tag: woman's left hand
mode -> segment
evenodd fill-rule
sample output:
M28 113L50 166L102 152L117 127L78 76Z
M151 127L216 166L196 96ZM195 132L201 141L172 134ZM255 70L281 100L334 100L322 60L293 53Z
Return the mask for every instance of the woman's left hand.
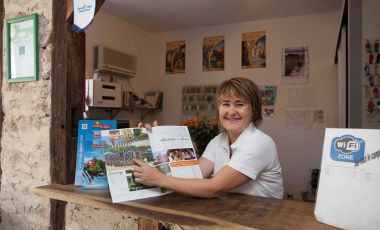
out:
M135 165L133 176L134 174L135 180L136 182L149 186L161 186L162 179L166 176L165 175L161 173L158 169L147 164L144 161L136 159L133 159L134 162L136 166Z

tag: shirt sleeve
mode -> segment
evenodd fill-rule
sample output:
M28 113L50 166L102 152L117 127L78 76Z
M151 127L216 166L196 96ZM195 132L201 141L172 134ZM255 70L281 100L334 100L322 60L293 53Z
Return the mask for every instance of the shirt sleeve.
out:
M205 150L201 156L207 159L213 163L215 163L216 152L217 144L218 141L217 140L218 136L217 136L209 142Z
M274 143L269 140L261 141L254 141L245 143L242 145L237 147L233 152L232 157L227 166L229 166L254 180L256 179L258 175L269 167L273 160L273 156L275 148Z

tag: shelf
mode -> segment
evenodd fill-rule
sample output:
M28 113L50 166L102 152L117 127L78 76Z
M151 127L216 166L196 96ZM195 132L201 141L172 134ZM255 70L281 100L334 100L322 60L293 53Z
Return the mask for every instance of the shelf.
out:
M317 222L314 217L314 203L291 200L282 200L250 196L239 194L230 194L211 199L195 198L174 193L162 196L121 203L120 204L112 203L108 190L82 190L78 187L72 185L65 185L55 184L35 188L34 193L51 199L58 200L80 204L100 209L125 213L151 219L158 220L181 225L194 226L200 229L273 229L277 228L290 229L336 229L328 225Z

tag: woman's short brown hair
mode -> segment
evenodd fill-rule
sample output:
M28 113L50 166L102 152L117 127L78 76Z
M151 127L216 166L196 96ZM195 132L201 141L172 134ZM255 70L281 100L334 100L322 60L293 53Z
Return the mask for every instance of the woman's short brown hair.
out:
M228 95L232 95L245 100L251 105L252 111L252 121L255 125L259 124L262 120L262 109L260 91L256 84L252 80L245 78L237 77L225 81L218 87L217 94L217 107L219 108L221 102L222 96ZM219 115L218 120L219 122Z

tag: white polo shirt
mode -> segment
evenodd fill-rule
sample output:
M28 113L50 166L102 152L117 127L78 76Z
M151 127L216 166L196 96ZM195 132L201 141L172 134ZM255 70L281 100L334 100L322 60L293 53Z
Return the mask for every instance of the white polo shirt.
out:
M215 137L208 145L202 156L203 157L211 161L214 165L213 175L226 165L227 165L252 179L244 184L230 191L249 195L282 199L284 191L283 186L281 165L280 165L275 144L271 138L256 127L251 123L240 135L236 141L231 145L232 157L230 158L228 135L222 133Z

